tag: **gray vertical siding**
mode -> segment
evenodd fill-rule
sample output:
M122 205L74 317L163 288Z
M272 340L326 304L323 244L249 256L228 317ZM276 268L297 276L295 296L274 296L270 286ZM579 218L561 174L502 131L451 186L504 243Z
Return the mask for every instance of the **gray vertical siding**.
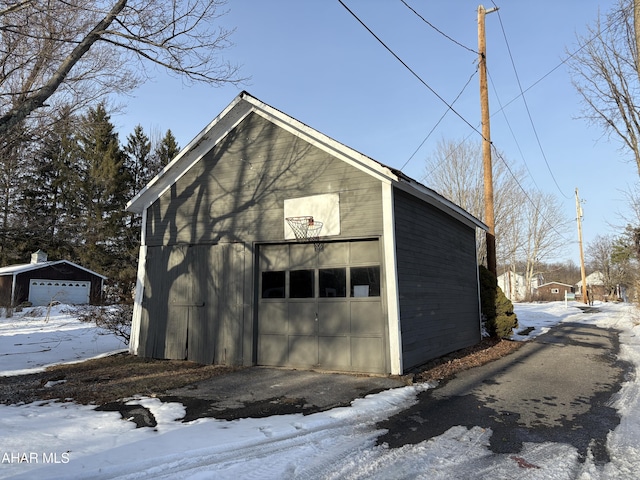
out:
M404 369L408 369L445 354L477 343L480 339L477 267L475 253L475 230L450 217L437 209L404 192L394 189L394 202L397 266Z
M342 237L373 236L382 234L380 181L298 138L256 114L250 114L247 118L185 174L148 209L147 245L195 244L242 241L246 243L283 240L284 236L283 200L319 194L339 192L340 200Z
M144 293L139 354L143 356L174 359L186 359L206 364L215 363L237 365L243 364L242 330L245 323L245 265L247 255L243 244L222 244L216 245L150 247L147 254L147 274Z
M256 357L254 323L256 295L255 288L254 244L258 242L275 242L284 240L284 200L324 193L339 193L341 234L330 239L382 236L382 191L380 181L275 125L256 114L250 114L163 194L147 211L146 242L148 246L145 287L140 332L140 355L164 358L188 358L202 363L237 364L251 365ZM185 285L193 291L184 297L186 306L171 304L169 299L183 291ZM179 250L186 250L188 258L184 264L172 257Z
M139 355L164 358L186 358L203 363L251 365L257 357L256 304L257 244L282 242L284 238L284 200L327 193L339 193L341 234L330 239L382 238L382 189L380 180L312 145L253 112L195 164L148 208L146 229L147 261L139 344ZM439 210L401 191L394 190L396 249L404 370L446 353L475 343L480 339L478 293L475 250L475 231ZM364 342L353 351L363 354L354 360L354 364L370 362L369 349L388 348ZM367 317L366 311L354 317Z

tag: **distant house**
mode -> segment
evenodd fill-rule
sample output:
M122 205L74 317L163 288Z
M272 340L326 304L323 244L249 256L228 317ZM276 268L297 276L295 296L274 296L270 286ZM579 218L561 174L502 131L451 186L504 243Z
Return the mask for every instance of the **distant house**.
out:
M565 300L565 293L574 293L574 286L558 282L547 282L537 287L534 292L534 300L544 301Z
M536 288L544 283L544 278L540 273L533 276L529 291L527 288L526 279L524 275L519 273L514 273L508 270L497 277L498 285L502 290L507 298L513 302L523 301L532 298Z
M476 230L487 226L455 204L411 178L344 145L244 92L197 135L127 206L128 210L142 215L142 235L130 351L144 357L187 359L205 364L258 365L357 372L401 374L436 357L478 343L481 337Z
M603 301L609 300L609 290L605 284L604 275L601 271L596 271L586 276L586 284L590 295L593 295L591 299ZM575 284L576 297L581 297L582 293L582 279Z
M106 277L67 260L49 261L45 252L39 250L32 255L31 263L13 265L0 268L0 305L7 306L15 306L27 301L36 306L48 305L52 301L70 304L81 304L96 303L101 300L104 281Z

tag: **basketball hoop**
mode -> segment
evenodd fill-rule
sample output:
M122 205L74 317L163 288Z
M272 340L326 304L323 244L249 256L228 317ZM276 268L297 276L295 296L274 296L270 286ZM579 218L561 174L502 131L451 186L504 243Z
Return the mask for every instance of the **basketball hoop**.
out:
M324 249L324 244L319 241L319 234L323 226L323 222L315 221L313 216L299 216L295 217L287 217L286 220L293 231L295 236L299 240L301 240L314 243L315 251L318 252Z

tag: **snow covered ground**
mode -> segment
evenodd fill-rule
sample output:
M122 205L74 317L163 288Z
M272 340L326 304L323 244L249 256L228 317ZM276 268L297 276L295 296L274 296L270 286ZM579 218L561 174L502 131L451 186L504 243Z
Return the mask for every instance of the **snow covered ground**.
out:
M156 428L136 428L132 422L123 421L118 412L95 412L92 407L66 403L37 403L13 406L0 406L0 478L175 479L385 479L636 479L640 470L640 381L633 375L612 402L622 416L621 424L609 435L608 444L612 461L604 466L595 465L590 459L580 464L575 447L563 444L525 444L519 455L497 455L487 448L492 431L481 428L454 427L442 435L419 444L393 449L376 445L376 439L382 432L374 424L416 403L416 394L430 386L416 385L390 390L353 401L352 406L306 416L292 415L230 421L200 419L186 424L175 420L185 414L182 404L162 403L156 398L134 398L152 411L158 423ZM63 307L55 307L47 320L18 314L9 319L0 318L0 375L12 375L40 369L49 364L81 360L123 349L118 340L65 314ZM521 328L536 327L532 334L518 340L528 340L560 322L573 321L621 330L621 358L640 366L640 313L630 305L596 304L601 313L585 314L570 304L566 309L563 302L515 305Z

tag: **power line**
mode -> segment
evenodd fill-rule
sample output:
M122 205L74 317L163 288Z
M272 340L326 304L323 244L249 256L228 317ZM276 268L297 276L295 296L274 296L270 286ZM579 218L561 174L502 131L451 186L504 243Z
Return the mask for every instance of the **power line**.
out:
M493 87L494 92L500 108L497 113L502 113L502 114L511 134L512 137L521 156L526 169L531 179L538 190L541 190L537 184L532 174L524 157L524 155L509 121L503 107L499 96L491 75L489 71L489 78Z
M452 42L465 49L479 56L479 52L459 42L439 29L427 20L412 7L404 0L399 0L409 9L425 23L437 32Z
M403 165L400 169L402 172L404 169L420 149L435 130L439 125L447 114L451 108L447 108L440 118L428 133L427 135L413 153ZM479 70L477 68L472 75L471 75L462 89L450 105L454 105L468 86Z
M566 241L570 242L573 241L568 239L561 232L557 230L554 224L543 215L543 214L531 198L528 193L521 184L511 169L507 162L499 152L496 147L492 143L492 147L494 151L496 156L502 161L513 178L518 186L521 190L529 202L531 206L535 209L539 216L561 237Z
M426 182L433 172L441 166L443 162L447 161L457 150L459 148L474 134L470 132L467 136L462 139L458 145L453 148L450 154L443 158L439 161L426 173L421 177L420 182Z
M484 138L481 132L476 128L458 112L441 96L430 86L412 69L388 46L349 8L344 4L342 0L337 0L361 25L391 54L417 79L427 88L459 118L482 137Z
M568 239L554 227L552 223L541 213L535 204L517 178L502 155L499 154L497 148L494 146L496 152L496 156L504 163L508 171L518 186L527 198L530 204L536 209L538 213L553 230L567 242L572 242L572 240ZM530 177L538 191L541 191L530 171L522 151L513 131L504 111L504 107L502 106L494 84L494 89L498 102L501 107L499 112L502 112L503 115L518 149L522 157L526 169ZM493 85L493 83L490 74L489 77Z
M532 89L565 64L599 37L602 33L606 33L611 27L612 29L613 24L609 24L603 31L595 35L587 41L579 48L573 52L569 53L567 57L537 80L530 85L524 90L521 89L521 93L515 97L505 104L503 108L505 108L517 100L525 93ZM496 3L492 1L492 2L497 9Z
M523 102L535 137L541 153L550 174L558 190L567 200L571 197L566 196L560 187L550 166L544 150L543 148L534 122L525 96L523 90L515 63L501 17L499 10L495 10L498 12L498 17L501 28L509 56L514 72Z
M484 139L483 134L459 113L442 97L430 86L412 69L361 20L342 0L337 0L365 29L390 53L417 79L427 88L443 103L448 107L447 112L450 110L457 116L475 132L477 133ZM544 215L542 214L519 181L503 157L499 153L494 144L489 141L498 158L500 158L528 200L537 212L558 235L566 239ZM520 97L527 90L521 90ZM531 88L541 80L528 87ZM559 66L552 70L559 68Z

